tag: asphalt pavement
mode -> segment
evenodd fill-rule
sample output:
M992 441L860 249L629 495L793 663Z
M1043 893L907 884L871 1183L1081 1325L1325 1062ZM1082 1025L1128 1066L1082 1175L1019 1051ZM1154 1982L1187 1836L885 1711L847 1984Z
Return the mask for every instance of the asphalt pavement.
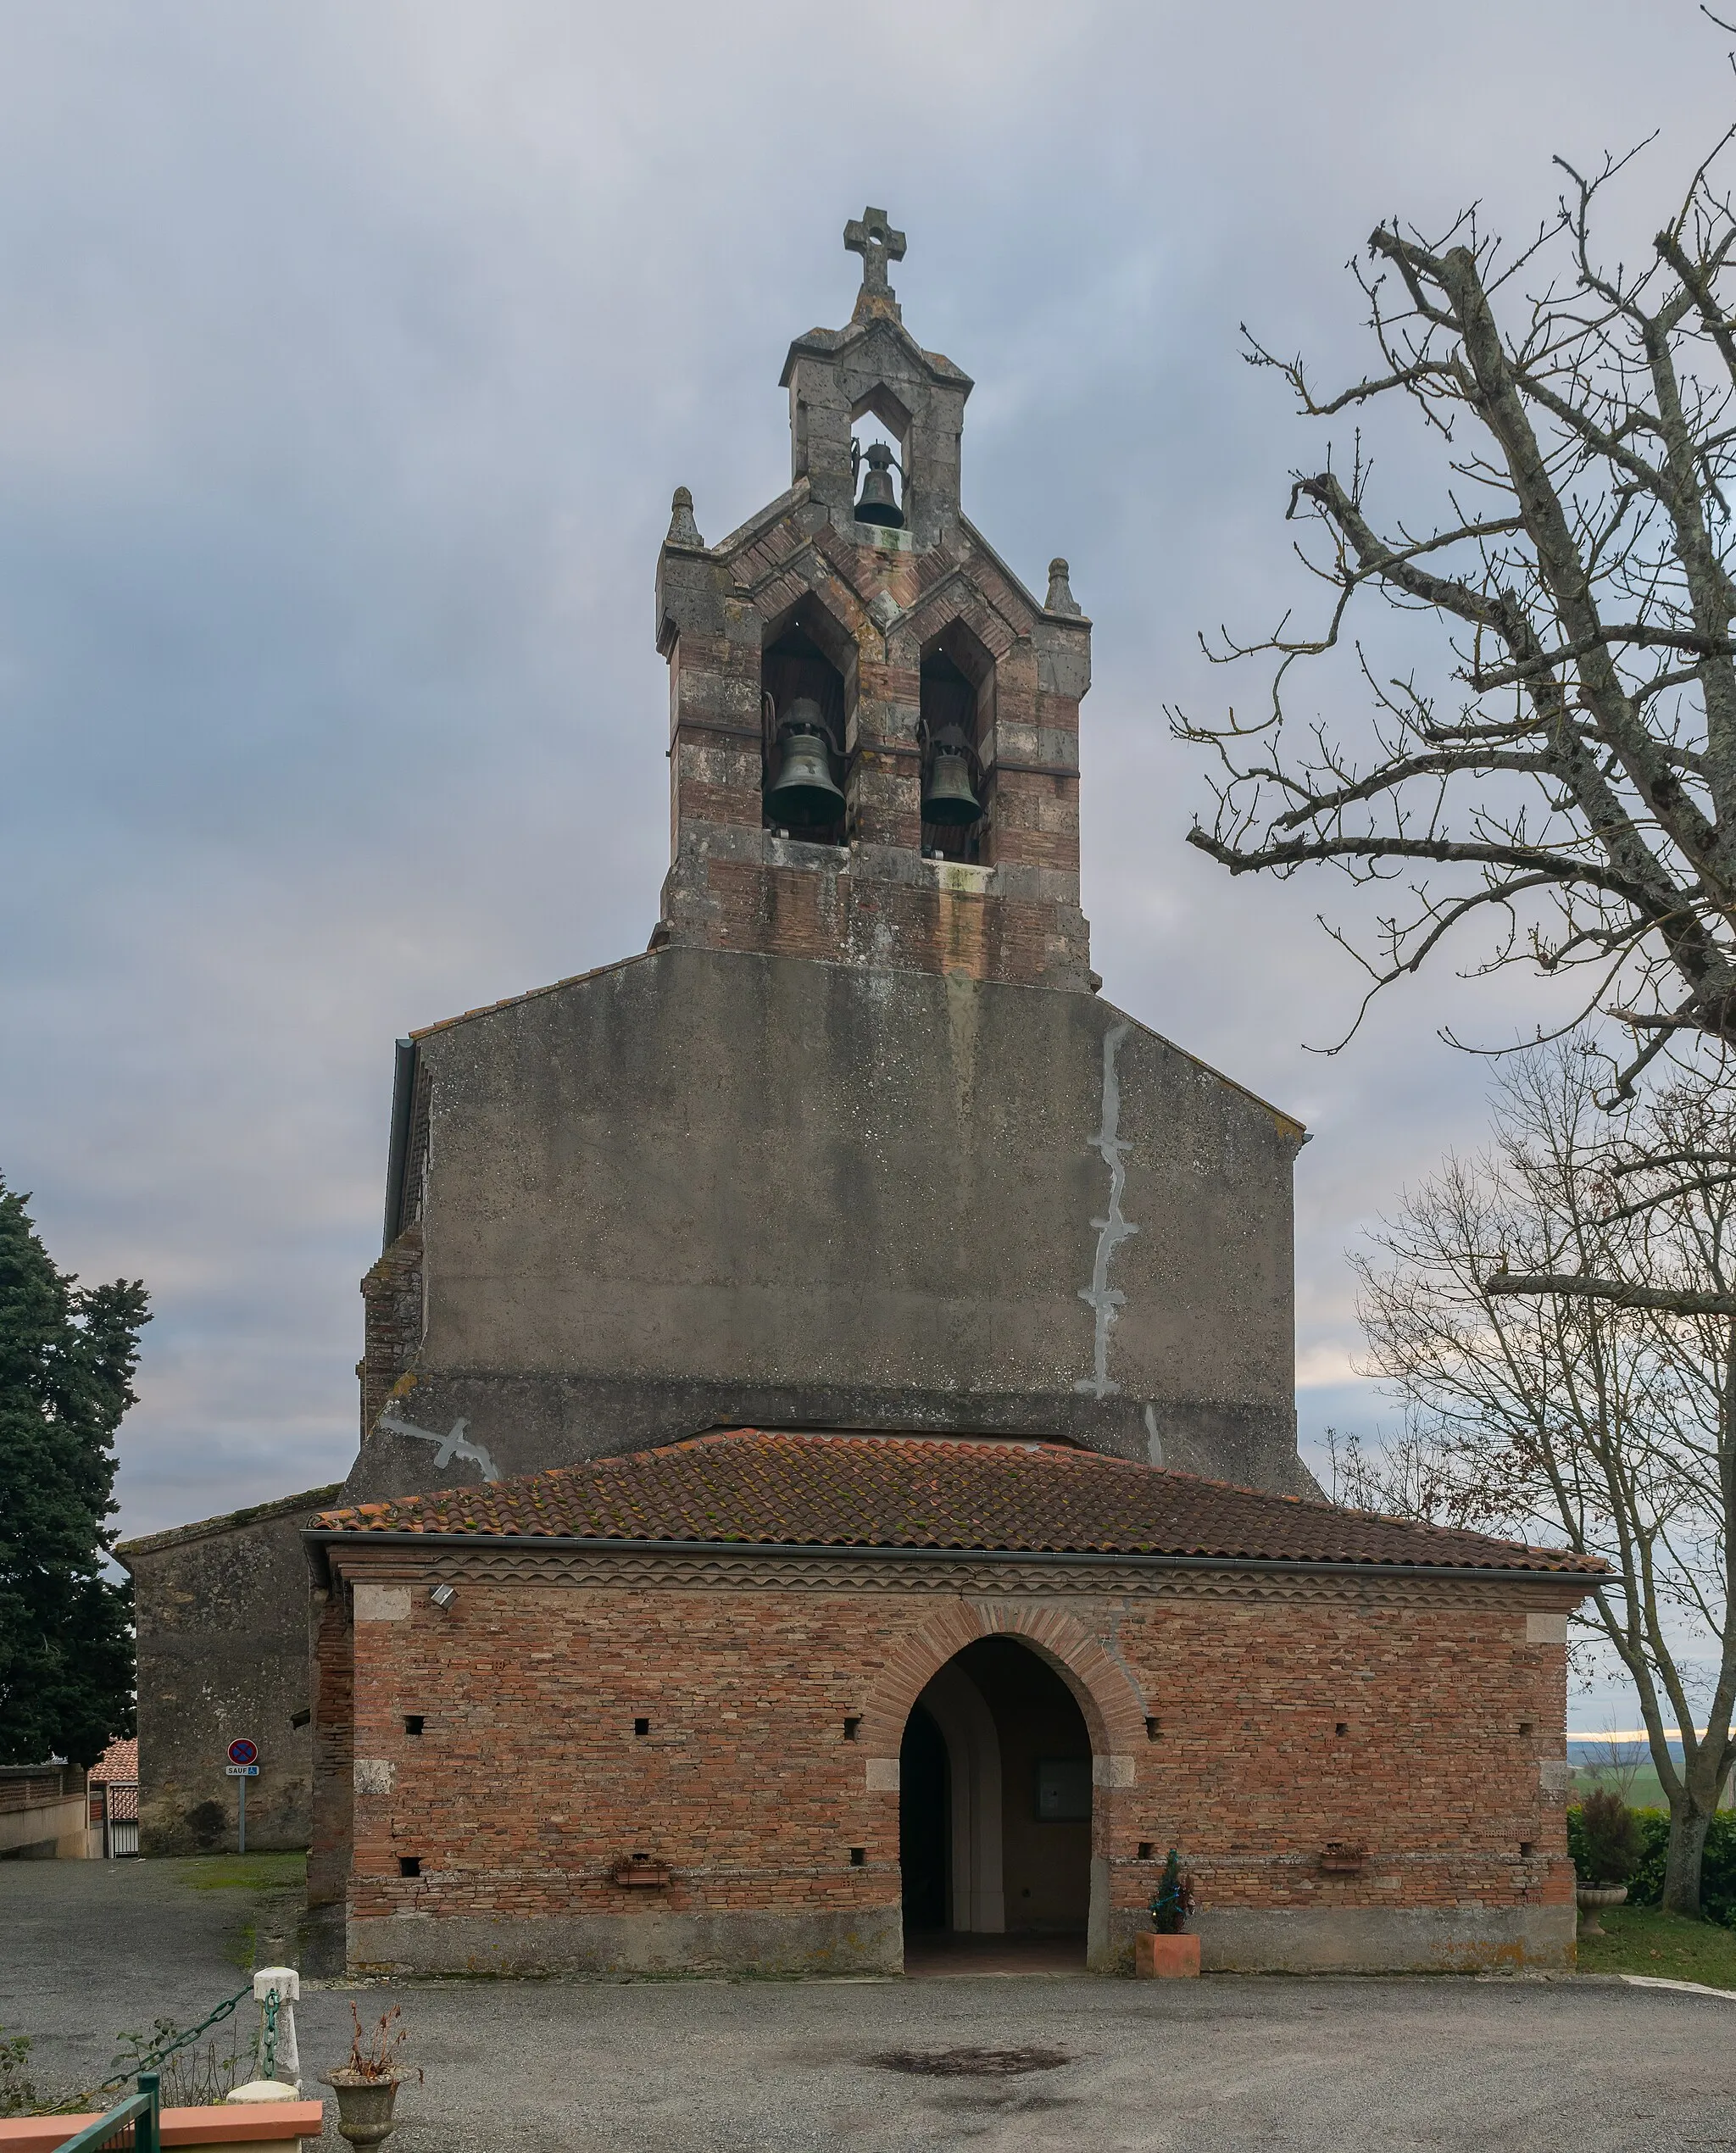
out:
M1069 1975L973 1976L916 1981L572 1983L478 1981L320 1987L298 2013L304 2074L310 2082L347 2049L353 2002L369 2020L397 2001L425 2078L402 2089L394 2153L821 2153L833 2147L1070 2153L1175 2148L1177 2153L1377 2153L1437 2146L1461 2153L1663 2153L1736 2147L1736 2000L1589 1981L1210 1978L1199 1983L1139 1983ZM32 2063L43 2083L89 2083L122 2032L168 2015L186 2023L241 1985L248 1928L268 1934L283 1905L239 1885L198 1890L206 1863L0 1864L0 2026L33 2036Z

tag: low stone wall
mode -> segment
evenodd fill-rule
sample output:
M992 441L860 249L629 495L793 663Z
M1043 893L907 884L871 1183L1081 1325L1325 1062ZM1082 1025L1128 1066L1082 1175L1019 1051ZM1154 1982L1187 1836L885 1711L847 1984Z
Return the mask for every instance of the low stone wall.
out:
M48 1761L41 1765L0 1766L0 1859L80 1859L87 1855L86 1774L81 1766Z
M69 1796L10 1810L0 1810L0 1859L85 1859L89 1850L86 1817L86 1799L82 1790Z
M1205 1972L1463 1973L1571 1967L1575 1956L1576 1911L1572 1904L1497 1906L1471 1904L1450 1907L1229 1908L1201 1910L1193 1925L1200 1936L1202 1968Z
M848 1914L676 1912L654 1907L631 1915L569 1917L459 1917L438 1920L360 1919L348 1922L348 1967L357 1973L518 1975L572 1973L614 1978L673 1973L727 1972L749 1967L766 1976L899 1972L903 1967L903 1939L899 1909L893 1905Z
M262 2153L263 2147L275 2146L285 2153L318 2145L323 2130L323 2105L320 2100L280 2101L267 2104L164 2108L158 2117L162 2146L198 2148L198 2153ZM94 2113L0 2118L0 2153L51 2153L101 2117Z

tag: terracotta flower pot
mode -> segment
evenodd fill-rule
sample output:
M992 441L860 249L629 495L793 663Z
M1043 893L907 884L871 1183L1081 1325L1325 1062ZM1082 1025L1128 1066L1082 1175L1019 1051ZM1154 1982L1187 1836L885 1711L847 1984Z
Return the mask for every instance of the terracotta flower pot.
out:
M1187 1933L1161 1934L1142 1931L1135 1935L1135 1974L1140 1978L1199 1978L1200 1972L1200 1940L1197 1935Z
M1628 1896L1627 1885L1601 1886L1576 1884L1576 1900L1580 1913L1578 1933L1581 1936L1603 1936L1608 1933L1601 1926L1597 1917L1599 1909L1624 1903Z
M325 2082L333 2087L338 2104L338 2134L353 2147L370 2148L381 2145L394 2128L393 2107L400 2078L394 2074L383 2078L367 2078L345 2068L327 2074Z

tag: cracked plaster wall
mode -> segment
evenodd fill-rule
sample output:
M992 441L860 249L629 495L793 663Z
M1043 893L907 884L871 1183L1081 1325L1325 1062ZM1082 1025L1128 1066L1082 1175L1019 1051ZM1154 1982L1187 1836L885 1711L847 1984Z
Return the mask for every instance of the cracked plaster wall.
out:
M1299 1127L1095 996L766 956L673 949L442 1028L422 1040L434 1140L421 1226L426 1328L394 1415L442 1436L461 1420L503 1475L679 1438L709 1424L748 1422L1063 1433L1101 1449L1294 1493L1310 1485L1294 1456L1290 1175ZM353 1499L453 1483L460 1458L437 1470L433 1444L376 1430L346 1486Z

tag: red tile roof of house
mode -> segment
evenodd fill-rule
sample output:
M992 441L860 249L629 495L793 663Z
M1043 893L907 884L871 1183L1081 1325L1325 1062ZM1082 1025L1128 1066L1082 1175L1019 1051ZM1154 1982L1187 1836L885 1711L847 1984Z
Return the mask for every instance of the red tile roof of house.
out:
M324 1512L313 1529L329 1533L542 1537L836 1547L1147 1555L1205 1559L1490 1569L1595 1577L1605 1566L1594 1559L1246 1488L1046 1441L743 1430L538 1472L521 1478Z
M87 1775L93 1782L136 1783L138 1777L138 1747L136 1737L112 1742Z

